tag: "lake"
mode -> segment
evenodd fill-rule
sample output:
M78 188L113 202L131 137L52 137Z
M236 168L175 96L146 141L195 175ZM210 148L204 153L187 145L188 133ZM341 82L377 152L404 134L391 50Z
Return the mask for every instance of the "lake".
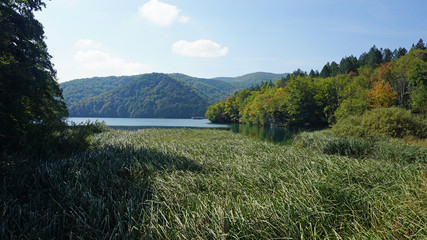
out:
M155 118L89 118L75 117L68 118L68 122L75 122L76 124L83 123L88 121L93 122L98 121L102 122L103 120L108 127L119 128L131 129L154 128L156 127L161 128L231 128L231 125L227 124L215 124L211 123L208 119L177 119Z
M107 126L112 128L134 130L148 128L211 128L229 130L249 137L255 139L272 142L279 144L288 144L292 142L293 138L298 131L293 129L289 129L276 127L266 127L254 126L243 124L213 124L207 119L177 119L155 118L95 118L71 117L66 120L77 124L98 121L104 121Z

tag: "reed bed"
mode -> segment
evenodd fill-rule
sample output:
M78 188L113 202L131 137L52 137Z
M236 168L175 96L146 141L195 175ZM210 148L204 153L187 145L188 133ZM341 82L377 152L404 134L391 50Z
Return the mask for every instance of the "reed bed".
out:
M253 140L242 135L221 130L167 129L147 129L136 131L111 130L93 136L90 149L76 153L64 159L52 159L16 168L16 172L3 178L1 194L1 239L234 239L424 239L427 235L427 168L425 160L380 157L370 152L345 154L324 151L318 138L329 138L321 135L302 135L298 144L284 146ZM357 148L363 149L366 143L356 142ZM425 151L421 148L407 151ZM392 145L386 151L393 152ZM316 143L320 148L312 147Z

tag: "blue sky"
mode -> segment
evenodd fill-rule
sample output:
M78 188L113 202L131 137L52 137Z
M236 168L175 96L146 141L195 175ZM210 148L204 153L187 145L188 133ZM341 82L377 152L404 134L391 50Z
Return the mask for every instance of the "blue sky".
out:
M177 72L199 77L216 77L225 76L232 77L259 71L278 73L292 72L298 68L308 71L321 69L327 61L340 61L341 57L353 55L357 57L374 45L393 50L399 47L409 48L421 38L427 43L427 26L426 22L427 0L360 0L356 1L338 0L300 0L296 1L280 0L138 0L54 0L47 2L47 8L35 15L44 26L49 51L58 74L58 81L62 82L74 79L97 76L126 75L155 72L171 73Z

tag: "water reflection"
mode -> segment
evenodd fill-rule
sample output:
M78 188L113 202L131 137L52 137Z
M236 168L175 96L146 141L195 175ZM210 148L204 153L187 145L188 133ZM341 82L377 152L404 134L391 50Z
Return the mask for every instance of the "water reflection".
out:
M93 122L97 121L104 122L108 127L112 128L130 130L135 130L149 128L208 128L228 130L231 129L233 132L242 134L251 138L272 142L279 144L291 144L294 137L298 132L298 129L271 127L264 127L241 124L213 124L207 119L173 119L151 118L84 118L70 117L67 121L78 123Z
M254 139L259 139L259 140L272 142L278 144L291 144L295 135L299 132L297 129L286 128L272 127L263 127L250 125L240 124L232 125L231 130L236 133L239 133Z

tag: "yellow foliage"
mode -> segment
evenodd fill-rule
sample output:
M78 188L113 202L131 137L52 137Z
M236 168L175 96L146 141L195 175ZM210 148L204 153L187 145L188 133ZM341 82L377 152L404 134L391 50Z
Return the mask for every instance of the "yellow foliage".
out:
M397 98L397 92L392 88L390 84L383 79L381 79L373 83L373 89L371 89L368 93L368 102L370 103L370 107L373 108L377 108L388 107L394 103L394 102Z

